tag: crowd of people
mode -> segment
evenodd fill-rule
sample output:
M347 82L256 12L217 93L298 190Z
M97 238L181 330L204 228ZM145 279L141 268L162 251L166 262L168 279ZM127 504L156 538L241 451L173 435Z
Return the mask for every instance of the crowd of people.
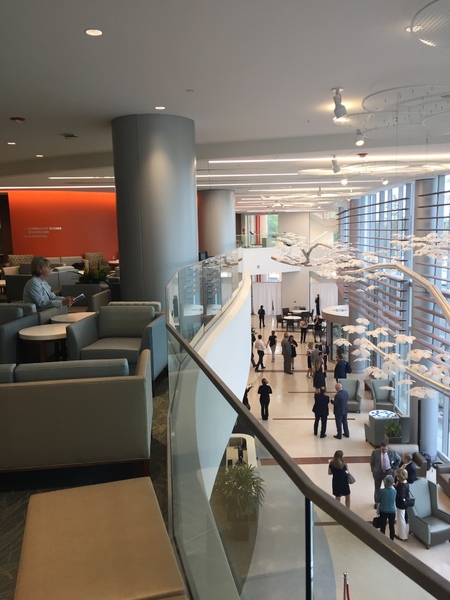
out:
M348 393L338 380L345 379L353 371L341 348L337 352L333 373L335 392L333 398L327 391L327 374L329 350L326 340L321 337L316 341L316 332L314 328L314 341L306 342L308 325L305 319L300 320L300 339L297 343L294 334L284 333L280 343L284 374L292 375L295 369L295 361L299 344L307 343L306 351L307 365L306 377L312 379L314 390L314 401L312 409L314 415L313 436L327 437L328 418L332 408L336 432L334 439L350 438L348 419ZM374 482L374 505L377 515L377 524L384 535L388 527L390 538L407 542L409 529L407 509L411 496L409 485L417 479L416 468L411 454L405 452L401 457L383 442L378 449L373 450L370 459L370 466ZM328 473L332 478L332 495L340 502L344 497L345 506L350 509L351 485L355 480L350 474L343 450L338 449L328 465ZM265 369L263 362L265 350L269 349L272 362L274 362L278 345L277 333L273 329L265 344L261 335L252 334L252 363L256 370ZM269 407L272 390L267 378L263 377L257 391L261 408L261 417L265 422L269 417ZM262 305L258 313L261 328L264 324L265 312ZM316 300L316 321L320 315L320 299ZM259 359L257 364L253 359L253 342ZM245 398L248 405L247 394L250 388L246 388Z

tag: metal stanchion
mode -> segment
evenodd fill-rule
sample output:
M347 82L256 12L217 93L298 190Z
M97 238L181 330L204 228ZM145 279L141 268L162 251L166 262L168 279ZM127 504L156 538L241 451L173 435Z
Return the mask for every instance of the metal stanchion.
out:
M345 572L343 574L344 583L343 592L343 600L350 600L350 594L349 587L348 574L349 573Z

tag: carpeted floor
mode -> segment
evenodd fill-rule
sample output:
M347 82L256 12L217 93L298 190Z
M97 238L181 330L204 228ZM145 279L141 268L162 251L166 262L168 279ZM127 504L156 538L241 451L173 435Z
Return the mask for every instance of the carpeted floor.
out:
M13 600L28 502L31 494L58 489L89 485L140 476L140 468L135 465L123 465L119 464L62 469L55 469L31 472L0 474L0 600ZM150 474L164 519L167 524L167 442L168 378L164 377L157 381L153 404L154 408L150 468Z

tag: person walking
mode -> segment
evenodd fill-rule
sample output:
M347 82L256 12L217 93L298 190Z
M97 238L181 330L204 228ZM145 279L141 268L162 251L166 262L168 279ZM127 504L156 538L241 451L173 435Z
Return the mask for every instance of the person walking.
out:
M396 470L400 464L401 458L395 451L389 450L389 445L385 442L381 442L380 447L372 451L370 462L371 471L374 481L374 508L376 508L380 500L379 491L380 493L381 484L387 475L394 476Z
M263 363L263 360L265 352L266 347L263 341L262 340L262 336L263 335L259 334L255 344L255 347L257 351L258 357L258 363L256 364L255 371L258 372L259 368L260 366L262 370L266 368Z
M313 411L315 416L314 427L314 435L317 436L319 423L319 421L321 425L320 438L326 438L327 419L329 412L329 406L330 398L325 393L325 387L321 387L319 391L315 393L314 398L314 403L312 411Z
M263 378L260 385L258 389L258 393L260 396L261 411L261 415L263 420L268 420L269 414L268 409L270 401L270 394L272 394L272 390L268 383L267 379Z
M300 332L301 336L300 339L300 343L306 343L306 338L308 327L308 323L305 317L303 316L300 321Z
M347 417L348 413L348 392L342 389L342 385L336 382L335 386L336 394L334 398L331 402L334 406L334 413L337 431L337 435L333 436L337 439L341 439L343 430L344 437L349 438L349 433Z
M261 305L258 311L259 321L259 328L264 327L265 327L265 310L263 306L264 305Z
M252 328L251 335L251 362L253 367L256 367L256 363L257 364L254 358L254 346L256 341L256 337L255 332Z
M390 539L394 541L395 535L395 525L396 503L396 498L397 492L393 486L394 482L394 478L390 475L387 475L384 479L385 488L380 490L379 516L380 516L380 529L381 533L385 534L386 526L387 522L389 522L389 531Z
M291 346L291 370L294 370L294 362L296 355L297 357L297 352L296 347L297 349L298 345L294 337L294 335L290 335L288 339Z
M334 454L333 459L330 461L327 474L332 475L332 492L338 502L341 502L341 497L344 496L345 500L345 504L347 508L350 508L350 488L347 477L348 473L348 468L344 461L342 450L337 450Z
M313 342L309 342L307 346L306 357L307 355L307 378L311 378L313 374L312 352L313 350Z
M315 361L313 365L314 370L313 373L313 385L317 392L319 392L321 387L326 388L326 381L325 374L323 370L323 361L321 357L318 357Z
M292 354L291 345L289 341L289 334L285 332L281 345L284 362L284 373L288 374L292 374L292 367L291 369L292 361Z
M275 356L277 343L277 337L274 330L272 330L271 334L268 339L267 346L269 346L272 354L272 362L276 361L275 360Z
M407 542L408 540L409 529L408 518L406 507L406 498L410 497L408 478L408 473L405 468L399 467L396 472L396 477L397 483L394 485L397 493L396 498L396 506L397 528L398 534L394 535L396 539Z

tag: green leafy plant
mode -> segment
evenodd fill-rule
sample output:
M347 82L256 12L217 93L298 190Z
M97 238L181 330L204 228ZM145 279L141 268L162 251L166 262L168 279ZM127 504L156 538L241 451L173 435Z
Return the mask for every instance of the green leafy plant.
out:
M79 277L79 283L98 283L104 281L106 281L108 272L106 268L101 266L95 269L91 270L85 269L84 273Z
M220 469L216 478L213 493L223 508L227 510L229 518L233 520L247 520L262 504L265 496L264 481L256 472L255 467L242 463L226 468Z
M385 428L386 433L387 437L392 438L401 438L402 430L401 423L397 420L389 420L386 425Z

